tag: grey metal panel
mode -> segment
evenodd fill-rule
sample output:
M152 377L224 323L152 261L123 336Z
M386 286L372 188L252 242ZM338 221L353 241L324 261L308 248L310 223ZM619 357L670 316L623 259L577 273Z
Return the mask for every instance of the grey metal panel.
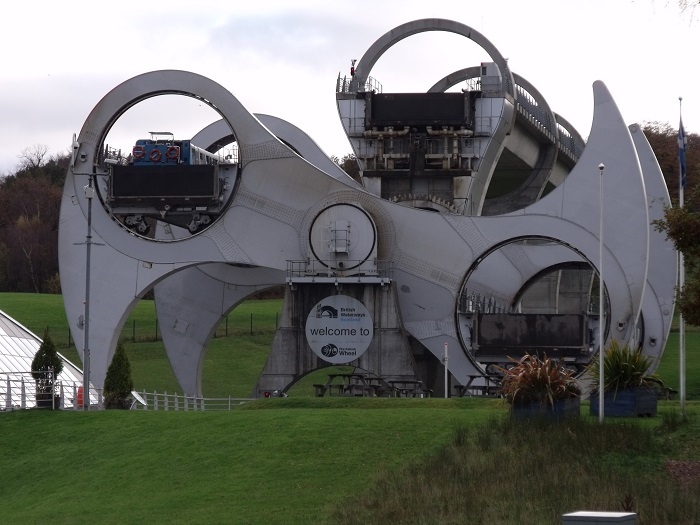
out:
M675 285L677 281L677 253L672 243L666 238L665 233L657 231L650 226L649 241L647 284L644 290L642 312L644 320L644 340L640 342L645 353L654 357L654 369L658 364L670 331L673 318L675 291ZM672 205L665 181L657 160L640 126L635 124L629 127L638 154L644 177L650 223L655 220L664 218L665 207Z
M244 263L283 271L288 261L305 254L309 227L318 211L335 203L359 202L375 221L379 235L378 257L392 262L400 306L408 330L438 357L446 341L459 350L454 309L465 272L487 249L514 237L535 235L555 239L573 247L589 261L596 261L599 247L596 218L598 214L597 187L591 180L602 161L620 181L608 188L605 200L615 224L614 232L606 230L605 276L609 283L614 321L631 321L639 310L645 280L648 220L646 214L644 186L634 146L608 91L601 83L595 83L595 120L588 146L566 182L546 198L516 214L499 217L469 217L441 215L386 202L334 179L289 151L252 117L226 119L236 124L235 134L244 153L248 154L236 195L222 219L201 234L164 243L136 237L120 228L98 207L95 231L97 242L103 242L93 268L97 297L91 320L97 324L95 340L89 344L98 357L92 370L96 382L102 381L123 320L138 297L170 273L188 266L212 262ZM80 242L84 226L85 197L80 195L87 172L79 170L67 179L61 218L62 283L65 289L81 290L84 276L80 271L83 252L71 248L67 243ZM205 88L199 95L232 112L242 111L232 95L208 88L206 80L194 81L191 74L181 74L186 89ZM139 86L154 92L172 92L180 74L167 73L163 89L158 72L139 79L129 96L139 100ZM450 356L450 369L460 382L474 369L464 351ZM82 306L75 295L67 297L66 309L72 327ZM629 328L623 325L622 338L629 338Z
M285 272L261 268L239 268L226 264L208 264L182 270L161 281L154 289L157 314L165 347L174 372L183 391L189 395L202 395L201 378L207 344L223 316L249 295L267 287L285 283ZM340 181L357 188L362 187L338 167L308 135L295 126L281 119L268 115L257 114L258 119L276 136L289 145L306 160ZM204 128L191 139L193 144L209 149L215 143L219 148L227 141L236 139L223 118ZM164 238L167 234L157 232L157 238ZM179 237L187 236L187 232L180 232ZM174 234L177 228L170 228Z

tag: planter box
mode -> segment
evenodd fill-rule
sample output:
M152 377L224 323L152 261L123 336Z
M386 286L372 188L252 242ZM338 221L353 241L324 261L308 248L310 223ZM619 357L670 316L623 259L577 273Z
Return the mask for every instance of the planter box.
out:
M41 393L43 394L37 394L36 399L36 407L39 408L55 409L59 409L61 400L60 396L57 395L51 396L50 392L49 394Z
M517 419L525 419L535 417L542 417L554 419L563 419L569 417L580 415L580 398L576 397L560 400L556 400L553 406L543 406L539 403L533 403L525 405L512 405L512 411L513 417Z
M604 415L614 417L645 416L654 416L657 414L658 394L656 388L642 387L639 387L630 389L620 390L616 392L604 392ZM596 392L590 396L590 415L599 416L599 402L598 393Z

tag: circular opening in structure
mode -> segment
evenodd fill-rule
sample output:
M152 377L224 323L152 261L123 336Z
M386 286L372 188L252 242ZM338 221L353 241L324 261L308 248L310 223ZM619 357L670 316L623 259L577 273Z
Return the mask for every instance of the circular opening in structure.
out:
M117 222L136 235L160 241L170 241L185 238L200 232L212 224L223 214L231 197L238 171L238 148L235 142L218 140L224 137L233 137L233 131L224 124L225 130L209 144L199 144L193 139L202 130L221 120L221 115L203 100L188 95L158 95L138 103L121 115L109 131L103 142L98 163L104 166L106 174L98 176L97 191L104 206Z
M600 323L598 273L581 255L566 245L547 239L520 239L504 245L485 256L470 272L459 294L457 309L457 317L459 336L465 351L474 364L484 371L492 372L499 367L507 367L525 354L543 355L560 360L578 373L582 372L597 352ZM605 292L604 302L604 335L609 331L609 298Z
M492 62L491 56L480 46L465 36L445 31L427 31L411 35L395 43L383 53L369 73L370 76L380 83L384 93L425 93L436 83L443 78L465 67L478 66L483 62ZM436 50L448 50L460 57L458 66L446 67L444 62L434 60ZM466 87L464 80L447 90L448 92L458 92ZM406 68L407 58L413 66Z

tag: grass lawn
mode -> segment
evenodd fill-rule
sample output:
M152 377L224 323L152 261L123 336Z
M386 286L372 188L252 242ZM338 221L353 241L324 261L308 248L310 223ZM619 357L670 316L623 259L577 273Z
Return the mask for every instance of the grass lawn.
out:
M700 474L688 483L676 480L668 468L668 459L700 472L700 400L700 353L700 332L688 331L687 347L688 420L680 420L677 401L661 402L658 418L608 420L602 426L589 416L587 401L582 402L582 419L561 425L512 424L502 400L469 398L419 399L314 398L312 384L326 378L327 369L310 373L291 388L289 398L262 399L227 412L142 411L56 412L35 410L0 413L0 450L4 451L0 475L0 521L11 523L135 523L334 524L396 523L420 525L450 523L559 524L563 513L583 509L620 511L627 506L639 513L638 524L700 523ZM228 327L220 327L206 354L203 372L204 394L209 397L247 397L265 363L281 301L249 301L230 314ZM0 308L41 336L46 325L63 354L79 364L78 353L58 327L66 322L60 297L0 293ZM137 390L180 392L160 341L138 336L125 342ZM657 371L672 388L678 385L678 333L673 333ZM156 333L152 301L141 301L132 314L132 325L147 327L145 333Z
M686 333L686 387L687 399L693 399L700 400L700 333L695 326ZM675 389L679 388L680 369L679 348L679 332L671 332L660 363L656 372L664 381L669 386Z
M501 401L475 398L449 399L286 398L258 400L233 411L219 412L129 411L59 412L33 410L0 413L0 447L4 457L0 473L0 515L5 523L210 523L255 524L466 523L559 524L563 513L582 509L619 511L628 500L640 516L639 524L696 523L700 520L700 480L688 486L675 481L665 467L667 459L700 462L700 404L691 402L689 423L680 423L671 404L662 404L660 418L609 421L602 426L589 416L564 424L513 424Z
M419 405L408 400L393 400L393 408L374 408L366 403L326 409L320 404L296 408L289 399L261 400L267 405L264 410L247 409L228 412L145 412L139 411L65 412L19 411L0 415L0 447L3 451L3 464L0 470L0 515L5 523L145 523L263 523L268 524L317 523L333 508L351 495L363 491L379 473L435 452L448 441L458 420L467 416L476 422L492 416L492 403L476 403L470 400L435 400Z

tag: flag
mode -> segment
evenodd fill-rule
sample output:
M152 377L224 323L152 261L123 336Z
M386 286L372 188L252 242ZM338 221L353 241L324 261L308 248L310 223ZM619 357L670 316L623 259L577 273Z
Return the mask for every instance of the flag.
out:
M683 127L682 118L680 120L678 136L678 150L680 169L680 180L681 188L685 189L686 183L686 161L685 154L687 147L687 138Z

